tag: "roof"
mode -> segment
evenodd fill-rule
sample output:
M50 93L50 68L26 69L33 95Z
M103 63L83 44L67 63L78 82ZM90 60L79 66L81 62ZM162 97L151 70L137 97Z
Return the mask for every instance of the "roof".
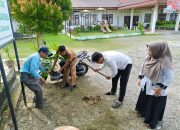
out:
M145 7L152 6L156 4L165 5L167 4L167 0L119 0L122 1L118 6L119 11L120 10L125 9L136 8Z
M122 9L126 9L142 7L151 6L156 4L158 4L156 3L165 5L167 4L167 0L72 0L72 5L73 9L77 9L76 8L80 9L83 8L81 9L87 8L85 9L96 8L100 8L98 7L107 8L111 8Z
M75 8L100 8L98 7L107 8L117 8L119 4L119 0L72 0L72 7Z

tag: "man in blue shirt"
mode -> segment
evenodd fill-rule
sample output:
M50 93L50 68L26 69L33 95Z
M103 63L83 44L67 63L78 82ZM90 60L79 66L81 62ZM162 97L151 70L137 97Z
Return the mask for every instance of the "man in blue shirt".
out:
M21 76L20 78L22 83L24 83L30 90L34 92L35 96L34 99L36 104L36 108L43 108L44 104L43 103L43 93L42 86L45 82L45 79L40 76L39 71L46 72L46 71L41 64L40 61L41 58L46 58L50 53L47 47L46 46L42 46L44 47L39 48L38 53L36 53L28 57L25 62L20 71L21 72Z

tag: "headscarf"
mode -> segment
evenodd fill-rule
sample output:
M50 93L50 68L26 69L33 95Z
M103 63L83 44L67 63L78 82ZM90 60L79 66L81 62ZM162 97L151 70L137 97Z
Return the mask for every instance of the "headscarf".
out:
M155 42L147 44L148 48L149 46L149 51L151 52L151 56L148 56L145 61L142 71L142 74L146 76L151 80L153 84L156 84L158 81L160 73L160 70L163 69L167 68L168 69L172 69L172 58L170 50L167 43L165 42Z

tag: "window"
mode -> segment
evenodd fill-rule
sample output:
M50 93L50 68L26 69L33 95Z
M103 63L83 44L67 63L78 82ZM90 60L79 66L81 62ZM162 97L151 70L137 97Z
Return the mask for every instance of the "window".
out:
M144 23L150 23L151 21L151 14L149 13L147 14L145 14Z
M176 21L177 15L177 13L171 13L170 16L170 21Z
M92 24L96 24L97 20L97 16L98 15L94 14L92 16Z
M90 18L89 14L86 14L85 17L85 25L88 25L89 27L90 22Z
M72 25L79 25L79 15L73 15L72 18Z
M166 14L161 13L159 14L158 15L158 20L163 21L167 20L166 19Z
M102 20L106 20L110 23L108 24L113 24L113 14L102 14Z

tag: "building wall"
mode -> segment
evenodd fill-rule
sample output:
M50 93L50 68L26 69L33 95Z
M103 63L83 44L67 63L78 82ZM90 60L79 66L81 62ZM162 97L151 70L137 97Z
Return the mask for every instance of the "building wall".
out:
M125 23L124 22L124 17L127 16L131 16L131 10L109 10L105 11L91 11L91 14L96 14L97 16L97 21L102 21L102 14L113 14L113 24L111 24L111 26L122 27L124 27ZM152 10L151 9L143 10L136 10L135 8L134 12L134 16L139 16L139 21L143 23L145 24L143 25L150 24L150 22L148 23L144 23L145 15L147 13L151 14L152 12ZM77 12L72 15L79 15L79 27L82 23L83 26L85 22L84 20L84 17L81 18L81 12ZM72 30L75 26L76 27L75 25L71 25ZM87 14L89 13L83 13L83 15Z

